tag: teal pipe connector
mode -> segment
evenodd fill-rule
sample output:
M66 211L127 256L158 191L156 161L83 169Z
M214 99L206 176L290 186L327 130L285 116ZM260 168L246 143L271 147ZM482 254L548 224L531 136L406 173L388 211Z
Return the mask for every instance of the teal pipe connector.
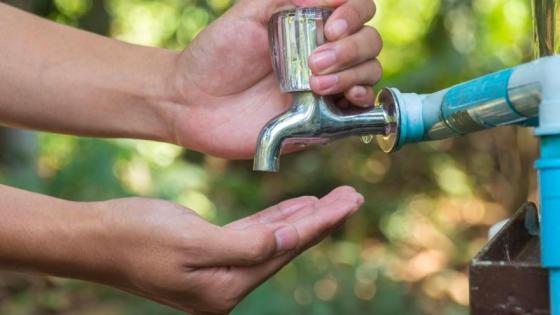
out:
M540 192L541 200L541 230L542 262L545 267L555 267L560 268L560 187L560 154L556 157L547 157L543 156L539 161L537 161L536 166L539 171Z
M550 289L551 309L551 315L555 315L560 314L560 269L554 268L550 270Z
M541 202L541 241L542 263L544 267L550 269L550 284L551 314L556 315L560 314L560 210L560 131L557 135L541 134L544 130L537 129L537 134L541 136L541 159L537 161L536 166L539 171L539 178Z
M394 88L383 89L378 95L375 106L387 108L394 108L398 115L396 128L387 134L377 136L377 141L382 150L386 152L392 152L396 151L407 143L445 139L451 137L506 125L534 126L538 125L539 107L546 84L547 92L557 87L551 85L549 76L551 72L560 70L560 59L556 57L547 57L536 61L486 75L475 79L432 94L403 93Z
M545 65L532 75L540 77L541 87L541 101L539 105L539 124L535 134L541 138L541 158L536 164L539 174L541 202L541 242L542 262L543 266L550 269L550 297L551 315L560 315L560 199L560 85L558 78L558 71L560 67L559 57L554 55L559 52L558 11L558 5L556 0L532 0L534 31L534 48L537 57L550 56L539 60L545 60Z
M550 302L552 315L560 315L560 91L557 76L557 68L550 67L542 70L542 98L539 109L539 126L536 130L536 134L541 140L541 158L535 163L539 173L539 180L541 204L541 257L543 266L549 269L550 279ZM549 60L558 60L558 57L550 57Z

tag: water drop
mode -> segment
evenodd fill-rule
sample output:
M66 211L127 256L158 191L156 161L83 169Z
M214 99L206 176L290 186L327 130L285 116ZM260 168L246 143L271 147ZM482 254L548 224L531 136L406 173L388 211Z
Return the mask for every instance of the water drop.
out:
M374 135L364 135L366 136L362 136L362 142L365 144L369 144L373 141L374 137Z

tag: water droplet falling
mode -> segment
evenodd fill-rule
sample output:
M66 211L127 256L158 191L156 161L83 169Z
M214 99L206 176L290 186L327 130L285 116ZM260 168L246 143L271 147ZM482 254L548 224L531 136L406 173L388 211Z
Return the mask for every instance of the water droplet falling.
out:
M370 144L373 140L374 139L374 135L367 135L360 137L362 138L362 142L365 144Z

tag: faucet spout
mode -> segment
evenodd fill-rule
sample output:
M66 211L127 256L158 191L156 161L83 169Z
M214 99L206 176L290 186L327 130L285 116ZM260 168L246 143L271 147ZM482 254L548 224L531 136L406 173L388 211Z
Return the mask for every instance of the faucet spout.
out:
M290 109L267 123L260 133L255 155L253 168L255 171L276 172L279 170L279 157L283 147L288 139L295 135L304 133L308 127L309 121L312 116L313 106L305 106L300 103L294 103ZM294 96L294 101L298 98Z
M279 168L279 157L284 146L288 144L303 146L317 144L325 144L337 139L349 136L372 135L383 135L387 134L396 121L394 116L380 106L359 113L345 114L336 107L330 98L317 96L310 92L297 92L293 94L293 105L287 112L270 121L263 129L260 134L254 161L254 171L278 172Z

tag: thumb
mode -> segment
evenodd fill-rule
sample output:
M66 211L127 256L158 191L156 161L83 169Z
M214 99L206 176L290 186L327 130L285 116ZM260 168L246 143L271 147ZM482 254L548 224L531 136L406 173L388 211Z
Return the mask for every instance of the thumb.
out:
M299 239L298 232L294 226L287 224L256 224L240 230L223 227L208 240L206 249L203 250L205 258L201 260L201 265L205 267L234 266L247 266L256 265L298 247Z

